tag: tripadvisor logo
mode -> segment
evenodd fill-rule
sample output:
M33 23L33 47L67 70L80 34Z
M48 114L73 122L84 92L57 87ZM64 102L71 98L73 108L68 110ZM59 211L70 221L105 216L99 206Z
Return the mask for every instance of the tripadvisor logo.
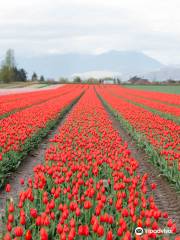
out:
M146 228L144 229L140 227L137 227L135 230L135 234L139 236L140 236L145 233L148 234L153 234L151 233L160 234L171 234L173 233L171 229L168 228L162 229L159 228L159 229L154 230Z
M141 236L144 232L143 228L139 227L138 226L135 230L135 234L140 236L140 234Z

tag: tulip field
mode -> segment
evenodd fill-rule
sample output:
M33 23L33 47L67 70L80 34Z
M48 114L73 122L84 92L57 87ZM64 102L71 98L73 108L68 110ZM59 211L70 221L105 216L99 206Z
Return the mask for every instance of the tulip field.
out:
M134 139L137 148L146 153L147 157L142 161L149 161L156 170L166 178L169 188L180 189L180 95L149 92L141 90L124 88L116 85L93 85L73 84L54 89L28 93L14 94L0 96L0 187L7 195L4 214L0 228L0 239L7 240L35 240L85 240L123 240L174 239L178 240L180 217L177 223L168 211L156 202L156 191L159 183L150 178L148 172L139 173L140 164L138 159L133 156L127 142L113 125L112 118L116 119L121 127ZM54 126L59 127L58 130L47 146L42 163L37 164L32 170L33 174L26 183L21 179L22 190L16 193L17 199L12 198L13 184L10 184L11 175L17 171L21 163L28 160L29 151L39 147L38 145ZM137 229L143 230L143 234L138 234ZM63 123L59 126L63 117ZM160 229L168 232L161 232ZM148 184L150 180L150 189Z
M97 91L115 114L119 117L119 119L122 123L125 129L127 129L138 142L139 144L143 145L146 150L151 157L152 162L167 176L169 180L176 184L177 188L180 189L180 126L176 121L171 120L166 117L166 111L173 116L176 116L178 120L180 120L179 116L180 102L180 95L170 95L169 99L165 100L161 95L163 94L156 94L155 97L150 100L148 95L147 96L143 93L141 96L141 90L137 98L138 91L136 91L131 94L131 90L125 90L121 88L114 89L113 87L105 88L100 87ZM150 105L153 111L147 110L146 106ZM161 112L160 114L154 113L157 108ZM141 102L141 105L136 104ZM165 114L163 119L162 114ZM160 102L162 99L163 103Z
M58 118L60 113L64 111L69 105L79 97L82 92L82 88L71 89L74 91L67 92L63 87L59 91L58 96L55 89L55 97L51 97L48 101L44 100L47 99L47 93L42 93L45 95L38 97L36 95L36 100L31 101L32 95L31 93L28 99L28 94L26 95L20 96L21 102L23 101L27 104L29 103L32 107L27 107L21 111L18 111L12 114L7 117L0 120L0 161L0 186L2 186L7 179L9 172L17 168L21 161L21 160L34 145L36 145L39 140L55 123ZM19 105L15 105L20 101L15 99L9 102L9 103L16 108ZM40 100L40 99L44 101L37 104ZM35 106L31 103L36 102ZM52 93L50 91L49 95L50 97ZM6 109L8 113L9 109L10 108ZM2 103L2 109L4 106Z

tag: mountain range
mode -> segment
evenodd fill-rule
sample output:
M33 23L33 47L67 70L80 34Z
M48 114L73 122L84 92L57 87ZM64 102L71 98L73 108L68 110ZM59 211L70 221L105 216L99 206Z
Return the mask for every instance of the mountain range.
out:
M96 73L100 72L105 73L109 73L123 77L131 76L143 73L147 73L155 71L160 69L165 66L155 59L154 59L143 53L134 51L117 51L113 50L98 55L88 54L71 53L63 54L52 54L40 56L28 57L22 57L18 58L18 65L26 69L30 76L34 71L39 75L43 75L48 78L53 78L57 79L60 77L71 77L77 74L81 75L87 73L85 72L92 73L90 72Z
M158 70L142 74L139 74L137 75L143 78L148 79L152 81L165 81L169 79L176 80L180 80L180 66L172 65L168 65L170 66L164 66L162 67Z

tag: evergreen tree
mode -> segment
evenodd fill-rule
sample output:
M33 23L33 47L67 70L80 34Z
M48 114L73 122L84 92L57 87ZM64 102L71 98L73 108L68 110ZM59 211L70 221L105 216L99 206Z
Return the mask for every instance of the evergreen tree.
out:
M34 72L31 79L33 81L38 81L38 77L36 73Z
M45 80L44 76L42 74L40 77L40 82L44 82Z
M8 83L14 81L14 74L15 62L14 51L11 49L9 49L6 53L5 59L2 64L0 71L0 80L3 82Z
M26 71L22 68L23 69L17 69L17 67L16 67L13 69L14 73L14 81L23 82L27 81L27 75Z

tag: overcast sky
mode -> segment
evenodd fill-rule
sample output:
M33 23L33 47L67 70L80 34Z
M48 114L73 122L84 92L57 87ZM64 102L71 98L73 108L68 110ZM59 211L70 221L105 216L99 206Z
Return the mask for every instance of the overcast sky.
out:
M17 55L24 55L28 56L46 54L73 52L90 53L99 53L113 49L118 50L134 50L144 52L166 64L180 64L180 0L51 0L33 0L29 1L23 0L6 0L1 2L0 7L0 58L7 48L13 48Z

